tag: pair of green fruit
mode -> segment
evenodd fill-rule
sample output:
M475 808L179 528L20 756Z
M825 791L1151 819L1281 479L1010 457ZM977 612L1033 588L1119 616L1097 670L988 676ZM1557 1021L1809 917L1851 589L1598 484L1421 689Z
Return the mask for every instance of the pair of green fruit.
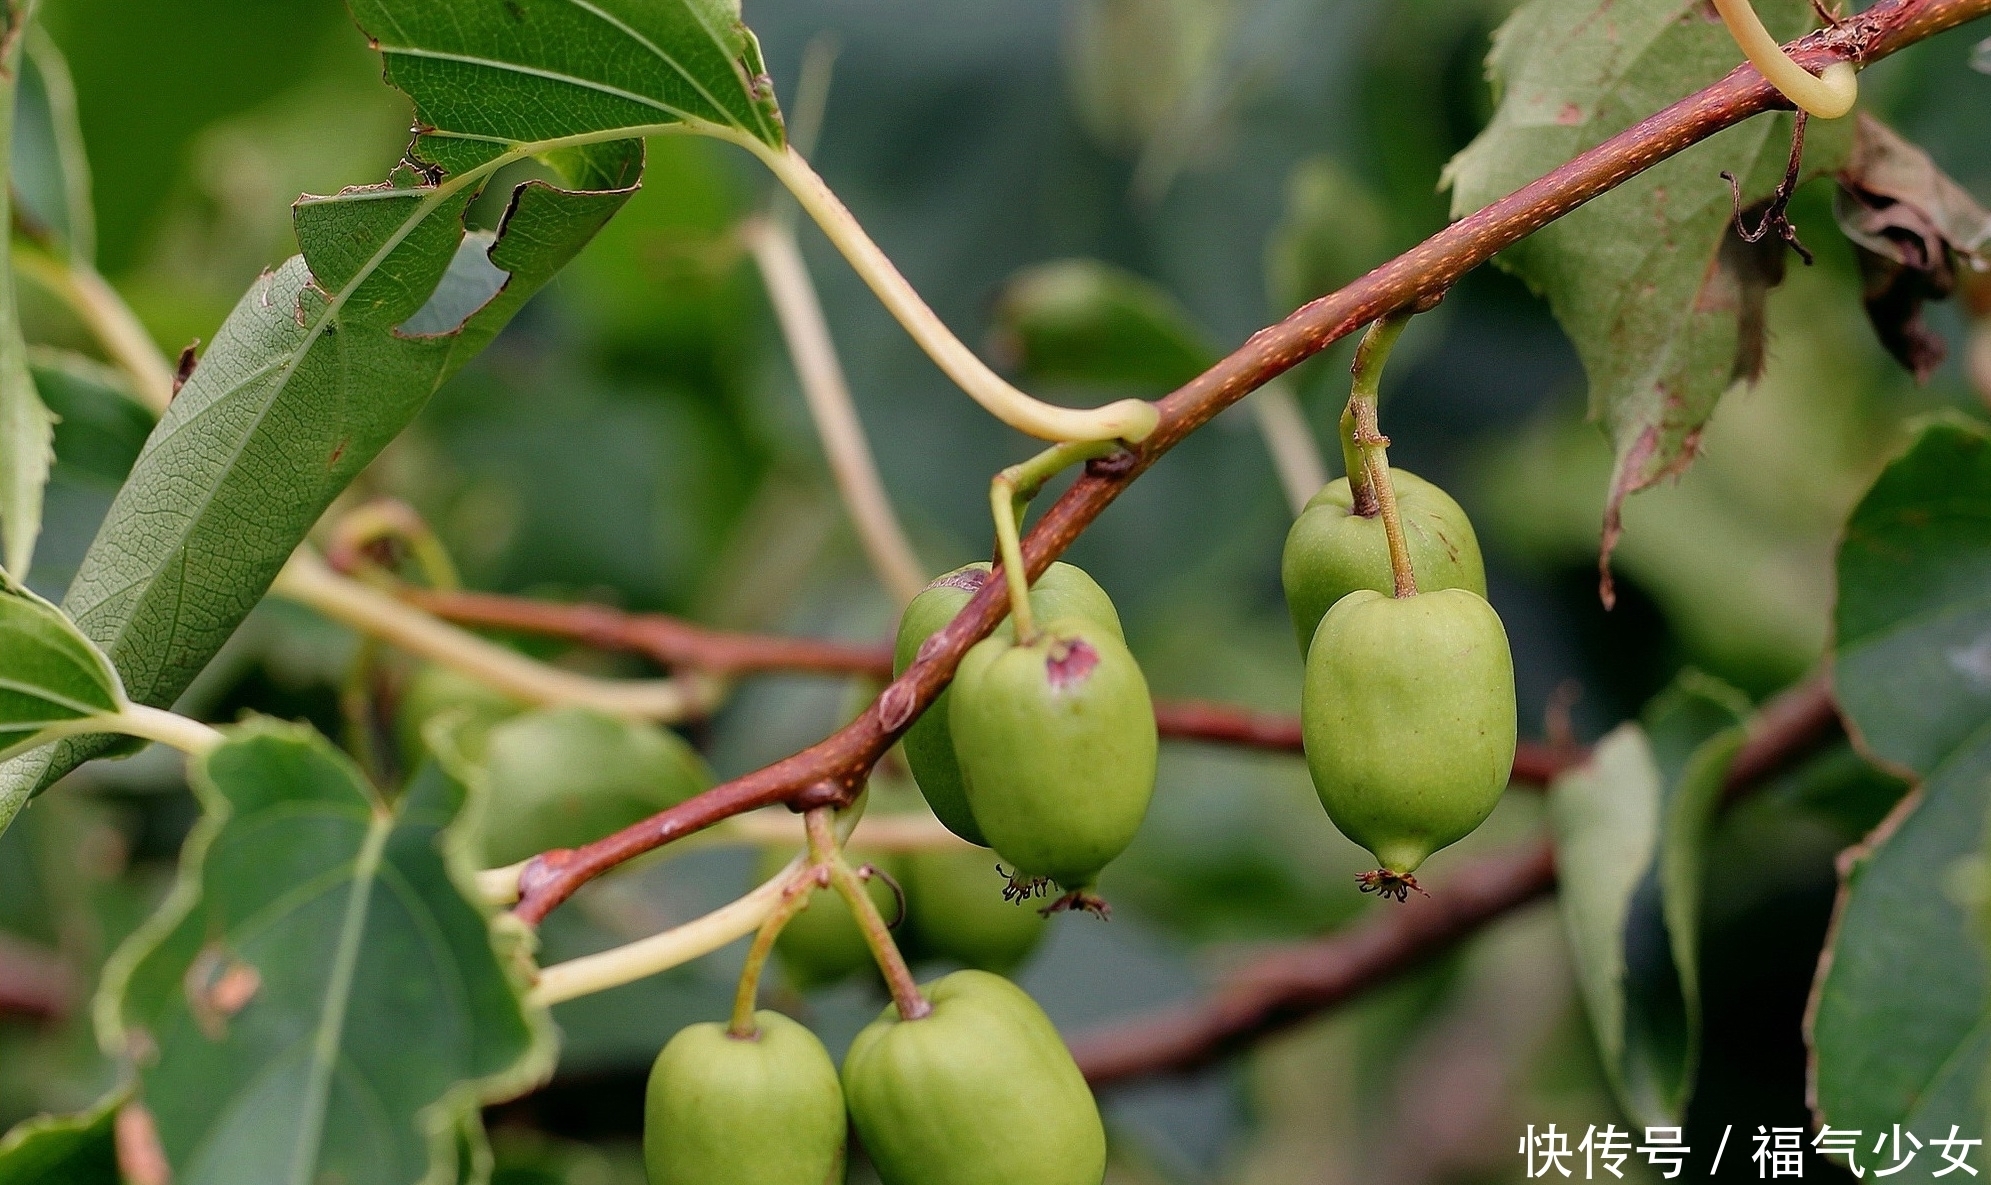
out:
M1041 1009L1022 990L999 976L971 970L953 973L924 989L933 1011L917 1020L904 1020L892 1006L856 1037L839 1074L824 1047L808 1029L775 1012L758 1012L756 1036L738 1039L719 1023L693 1025L673 1036L653 1065L646 1098L645 1155L650 1185L824 1185L842 1180L847 1115L885 1185L1099 1185L1105 1171L1106 1141L1096 1104L1069 1052Z
M1509 780L1516 744L1517 709L1511 655L1502 622L1487 601L1481 553L1466 513L1440 488L1397 468L1390 473L1418 594L1396 599L1385 526L1380 515L1358 514L1347 478L1331 483L1314 496L1289 532L1282 560L1282 581L1307 667L1302 695L1303 736L1308 763L1320 799L1337 828L1375 855L1381 867L1363 883L1401 897L1427 856L1469 834L1490 814Z
M964 655L951 685L907 732L902 745L916 781L935 815L954 833L976 845L990 847L1023 879L1046 878L1073 892L1090 889L1101 869L1127 847L1144 818L1153 791L1158 748L1151 698L1144 677L1129 650L1110 597L1085 573L1073 565L1053 563L1028 594L1039 626L1034 637L1019 641L1009 620ZM979 562L946 574L916 597L902 615L895 647L895 675L910 666L928 640L951 622L989 578L990 564Z
M1003 899L1002 885L987 854L956 849L871 857L869 861L898 882L904 894L905 918L895 937L909 960L941 959L1003 975L1015 969L1037 946L1048 923L1034 911L1015 908ZM846 901L836 892L820 892L782 928L775 947L786 977L797 990L809 990L843 981L875 966L872 952ZM883 917L892 918L899 904L882 877L873 877L866 888ZM759 865L763 880L786 864L790 852L768 848ZM860 844L850 849L852 857L866 858Z

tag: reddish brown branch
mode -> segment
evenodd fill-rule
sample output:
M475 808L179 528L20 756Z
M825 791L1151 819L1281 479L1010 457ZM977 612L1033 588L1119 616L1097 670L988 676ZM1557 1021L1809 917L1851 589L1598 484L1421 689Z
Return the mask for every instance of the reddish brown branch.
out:
M1409 971L1489 923L1549 893L1555 882L1553 850L1546 842L1524 853L1486 859L1451 874L1426 897L1378 910L1347 931L1275 952L1228 977L1205 999L1132 1018L1081 1036L1072 1046L1081 1068L1096 1087L1146 1075L1186 1072L1205 1066ZM1818 676L1768 702L1754 719L1751 734L1731 764L1726 782L1729 801L1758 788L1838 735L1838 719L1826 680Z
M1041 574L1126 487L1168 450L1243 396L1379 316L1440 294L1496 253L1640 172L1749 117L1784 106L1780 96L1753 68L1744 66L1435 235L1337 292L1321 297L1256 335L1214 367L1159 402L1160 426L1133 451L1091 463L1024 540L1023 552L1032 577ZM853 722L814 746L580 849L545 853L523 875L517 916L534 924L588 880L640 854L741 812L812 795L853 794L867 771L949 681L965 649L991 631L1004 613L1002 581L992 579L948 627L930 639L921 656ZM1790 48L1800 64L1815 70L1837 60L1870 61L1991 11L1991 0L1882 0L1866 11L1800 40Z
M1301 725L1297 716L1256 712L1204 701L1184 700L1180 701L1156 701L1155 709L1157 727L1162 736L1263 748L1271 750L1297 753L1302 751Z
M1298 753L1303 750L1301 723L1297 716L1257 712L1209 702L1192 700L1164 701L1155 703L1156 722L1161 736ZM1582 749L1553 746L1536 742L1522 742L1515 755L1512 779L1517 784L1540 787L1585 757Z
M1210 996L1190 1003L1149 1013L1082 1035L1071 1048L1087 1079L1097 1087L1151 1074L1185 1072L1205 1066L1407 972L1493 920L1547 894L1555 885L1554 856L1545 842L1521 854L1483 860L1453 873L1430 895L1376 910L1364 921L1333 936L1266 955L1225 980Z
M432 614L460 624L561 638L598 649L638 653L666 667L684 667L720 675L775 671L793 671L890 677L893 658L890 647L714 630L663 615L631 613L604 605L548 602L477 592L449 592L407 587L399 595Z
M599 604L544 602L499 594L437 591L410 586L400 591L402 598L437 616L460 624L564 639L593 648L641 654L664 666L682 666L717 674L792 671L889 677L891 664L890 648L708 629L665 615L632 613ZM1296 753L1302 752L1301 728L1297 716L1257 712L1204 701L1156 701L1157 730L1166 738L1203 741ZM1515 781L1529 785L1544 785L1578 754L1525 743L1515 761Z

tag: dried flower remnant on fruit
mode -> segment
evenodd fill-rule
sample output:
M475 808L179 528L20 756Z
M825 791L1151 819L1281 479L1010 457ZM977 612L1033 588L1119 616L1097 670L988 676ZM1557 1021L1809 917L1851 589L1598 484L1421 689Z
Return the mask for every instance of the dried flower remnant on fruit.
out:
M1052 689L1061 691L1081 684L1099 664L1099 653L1082 638L1056 641L1050 648L1045 661L1047 680Z

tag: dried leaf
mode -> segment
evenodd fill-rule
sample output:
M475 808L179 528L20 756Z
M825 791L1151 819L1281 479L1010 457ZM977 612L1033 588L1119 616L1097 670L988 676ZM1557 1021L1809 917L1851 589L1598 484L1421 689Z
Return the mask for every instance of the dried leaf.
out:
M1926 152L1864 112L1857 123L1852 154L1840 174L1835 213L1843 231L1856 246L1864 280L1863 301L1880 342L1923 383L1947 355L1947 346L1921 319L1926 301L1947 299L1957 288L1956 256L1965 256L1975 268L1985 266L1984 248L1991 243L1991 216L1970 194L1938 168Z

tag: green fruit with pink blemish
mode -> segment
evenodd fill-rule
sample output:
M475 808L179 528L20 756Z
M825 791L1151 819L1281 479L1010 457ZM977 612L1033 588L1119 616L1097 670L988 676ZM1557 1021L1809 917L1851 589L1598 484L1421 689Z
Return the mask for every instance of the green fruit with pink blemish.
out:
M1049 878L1070 891L1090 888L1102 868L1128 846L1142 822L1154 788L1158 744L1151 697L1140 668L1119 637L1091 620L1074 616L1044 621L1029 642L998 636L981 641L963 657L953 688L949 719L969 807L988 842L1018 875Z
M979 846L989 846L967 803L950 726L951 687L943 692L902 737L903 752L924 797L940 821L957 835ZM988 579L992 565L984 562L964 566L938 578L910 602L901 617L895 644L894 676L912 664L925 641L951 623ZM1119 619L1109 597L1091 577L1073 565L1056 562L1037 580L1030 597L1039 620L1074 615L1093 621L1117 639L1123 638ZM1013 636L1013 626L1006 618L992 636Z

